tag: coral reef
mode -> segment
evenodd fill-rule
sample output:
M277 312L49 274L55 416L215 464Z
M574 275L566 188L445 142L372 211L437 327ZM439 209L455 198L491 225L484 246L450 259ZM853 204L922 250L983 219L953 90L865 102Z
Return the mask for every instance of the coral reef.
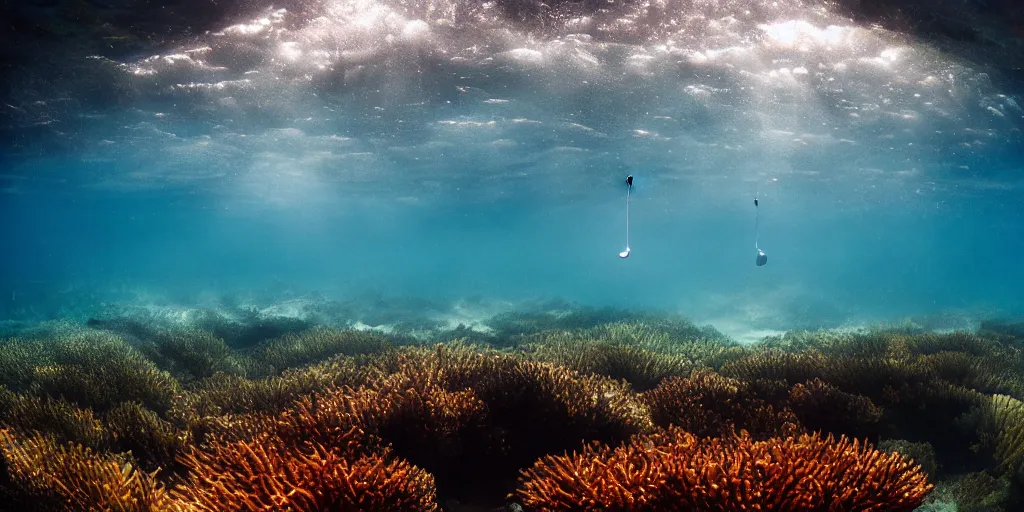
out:
M985 425L992 445L994 457L998 464L999 469L1004 472L1014 474L1020 471L1024 462L1024 402L1005 395L996 395L991 398L990 405L985 412Z
M76 442L95 450L105 447L107 440L107 434L103 424L95 416L91 409L81 409L61 399L18 394L13 393L4 389L0 389L0 421L6 428L26 432L37 431L47 433L62 442Z
M887 453L897 453L921 466L921 470L931 478L935 477L939 468L936 458L934 447L927 443L916 443L903 440L885 440L877 444L878 449Z
M290 334L261 343L248 355L246 363L250 375L275 375L287 369L312 363L339 354L348 355L378 353L385 351L392 345L388 339L377 333L360 331L315 328L300 333Z
M919 505L932 488L921 471L898 455L886 455L868 446L846 439L821 438L815 435L756 441L746 435L700 440L681 429L673 429L664 434L638 438L618 448L588 446L575 454L545 457L523 473L517 495L528 508L548 510L611 510L634 511L656 510L709 511L754 510L797 510L846 511L860 510L911 511Z
M678 315L645 313L611 308L568 308L558 311L511 312L496 315L485 323L494 331L494 344L499 346L514 345L524 338L539 334L570 331L588 335L595 338L610 338L613 342L623 334L637 342L637 336L658 336L675 340L712 340L726 344L730 341L722 334L710 326L701 327Z
M580 375L568 369L493 352L478 353L466 346L439 346L433 349L409 348L365 363L380 369L357 388L345 386L301 398L272 421L253 415L230 416L211 426L212 436L219 439L246 440L266 435L290 447L300 447L312 442L333 450L363 447L370 451L388 448L396 455L434 474L440 495L464 498L489 490L500 497L499 488L514 480L517 471L542 455L571 448L588 439L614 443L651 428L646 412L627 387L603 377Z
M128 458L114 454L100 454L79 445L63 445L51 438L36 434L26 437L15 435L6 430L0 430L0 444L7 481L2 491L14 510L115 510L129 512L163 511L168 504L164 487L152 474L139 471Z
M651 324L640 322L620 322L599 325L581 330L549 330L522 337L527 342L521 348L537 359L563 365L584 373L594 373L628 381L639 392L654 388L664 379L671 376L686 377L695 368L719 369L725 362L743 356L740 347L713 330L698 328L682 320L677 321Z
M0 349L13 371L0 377L12 391L64 399L73 404L94 409L98 412L105 411L124 401L138 400L153 410L164 411L170 408L174 396L181 392L180 383L169 374L158 369L155 364L121 339L107 333L80 330L64 333L46 340L10 340L6 342L14 355L8 354L6 350Z
M939 483L929 500L937 510L939 504L953 504L952 511L957 512L1007 512L1020 509L1010 504L1012 500L1009 482L1004 479L997 478L985 472L974 472L955 476L948 480ZM919 512L928 512L932 510L926 506Z
M216 512L231 510L290 510L299 511L360 510L388 512L430 512L437 510L433 476L401 459L375 454L349 458L312 442L301 449L279 446L271 437L251 440L212 445L201 452L190 453L184 460L190 471L190 484L171 491L175 499L185 510Z
M209 377L217 373L243 373L242 366L225 342L211 332L197 329L176 329L155 333L150 337L149 356L160 368L170 372L183 380Z
M883 415L883 409L877 406L867 397L844 392L820 379L816 378L806 382L794 385L789 393L788 401L789 405L804 426L811 430L839 435L844 433L859 438L877 438L878 425Z
M978 334L987 338L992 339L1007 345L1020 346L1024 341L1024 322L1017 322L1002 320L987 320L981 322L978 330Z
M680 357L656 352L633 345L599 341L558 339L529 344L526 348L536 360L549 362L584 373L603 375L616 379L627 380L637 391L645 391L656 387L663 379L673 376L687 376L693 368L690 361Z
M123 402L106 414L105 421L109 435L110 449L116 452L131 452L135 459L146 469L151 471L162 468L166 471L178 472L177 458L191 443L191 433L187 430L182 430L136 402Z
M12 510L443 510L447 512L524 507L528 510L909 510L955 502L965 510L1016 510L1024 493L1024 358L1015 340L964 333L934 334L903 326L857 332L794 332L746 347L678 318L606 309L499 316L500 334L475 333L469 340L447 338L457 331L438 331L435 345L400 334L317 326L236 346L211 330L138 320L94 321L87 327L59 321L0 342L0 494Z
M304 331L313 327L311 323L302 319L285 316L272 316L264 315L256 308L239 308L235 313L233 318L214 310L208 309L199 311L194 319L190 322L193 327L210 332L216 337L223 340L231 347L241 348L254 346L263 341L278 338L285 335Z
M757 397L748 383L724 377L707 370L696 371L687 379L671 378L642 396L643 401L650 409L652 419L656 425L663 427L678 426L700 437L725 435L733 431L746 430L757 438L781 435L792 435L802 430L799 420L793 412L787 408L778 409Z

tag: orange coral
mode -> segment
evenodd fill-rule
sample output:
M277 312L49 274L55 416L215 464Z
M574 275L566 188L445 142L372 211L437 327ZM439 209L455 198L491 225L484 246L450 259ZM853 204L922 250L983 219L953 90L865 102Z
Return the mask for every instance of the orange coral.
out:
M278 440L284 446L301 449L311 441L335 453L345 452L350 459L390 448L394 454L434 474L442 494L460 499L480 493L497 492L518 470L542 455L571 448L588 439L612 442L627 440L631 434L651 428L647 412L626 385L599 376L586 376L549 364L524 361L513 356L439 347L434 350L410 349L388 353L372 363L381 372L356 389L344 386L318 395L307 396L277 416L254 414L222 417L205 422L211 438L226 442L251 440L263 434Z
M375 388L341 388L325 394L306 397L272 420L254 414L240 426L253 432L268 431L287 444L297 446L312 441L337 449L376 444L381 441L411 448L455 442L468 430L478 429L485 413L485 406L470 390L451 392L408 375L396 374L381 380ZM251 435L238 435L237 430L233 438L242 439Z
M270 437L261 437L254 440L212 444L207 450L190 453L182 459L193 475L191 483L171 491L180 508L186 510L218 512L228 510L284 510L298 512L330 510L364 510L406 512L437 511L433 476L401 459L375 454L349 459L314 442L308 443L303 451L282 446Z
M725 435L735 429L746 429L757 437L795 434L801 430L799 421L792 411L784 408L778 410L755 396L749 384L739 380L724 377L708 370L697 370L688 378L669 378L654 389L643 394L642 399L649 406L654 423L663 427L676 425L701 437Z
M261 437L275 439L278 444L286 449L308 451L307 446L313 443L351 460L389 450L404 459L437 475L438 484L452 488L462 485L485 460L487 443L484 425L487 409L471 390L448 391L438 386L427 374L398 373L377 380L373 388L362 387L357 389L342 387L323 394L306 397L287 410L276 416L257 414L221 417L211 422L213 434L207 437L226 443L252 440Z
M163 510L168 501L164 488L155 480L155 475L139 471L128 458L118 455L97 453L80 445L66 445L58 443L53 437L36 434L25 437L12 434L6 430L0 430L0 444L8 481L7 498L15 503L15 509L46 510L113 510L125 512L143 512Z
M577 454L545 457L521 474L517 496L527 508L539 510L610 510L630 511L667 510L690 511L809 511L836 512L865 511L908 512L919 506L932 488L919 468L896 454L889 455L844 437L838 440L812 435L756 441L745 433L732 437L699 440L681 429L673 429L663 434L637 437L631 442L613 450L606 447L589 446Z
M438 350L437 379L441 386L452 391L470 390L486 407L486 436L480 449L469 453L468 460L459 461L458 471L465 476L459 484L459 493L506 493L503 482L514 480L519 470L543 455L561 452L592 440L613 444L628 440L631 435L652 430L649 412L625 383L594 375L581 375L575 371L547 363L524 361L509 354ZM439 485L448 493L443 477L439 475Z

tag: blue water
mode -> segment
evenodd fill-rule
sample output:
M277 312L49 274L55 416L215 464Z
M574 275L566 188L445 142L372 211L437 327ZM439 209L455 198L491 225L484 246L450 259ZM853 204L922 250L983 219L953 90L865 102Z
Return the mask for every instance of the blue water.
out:
M935 325L964 327L979 319L1024 313L1024 135L1024 94L989 76L990 71L902 37L791 1L743 11L707 5L679 14L686 31L639 23L606 40L574 35L571 27L541 35L482 15L460 32L435 12L419 19L375 4L329 4L317 19L252 13L265 24L236 25L182 42L161 55L143 55L120 62L95 61L118 100L99 109L85 101L95 83L81 85L82 98L46 97L42 88L13 106L23 129L4 150L0 187L0 237L5 245L0 277L0 319L56 318L109 302L194 305L225 294L241 294L265 305L300 296L419 298L450 304L472 298L505 303L553 298L589 305L655 308L679 312L742 339L785 329L946 318ZM616 256L625 247L625 176L636 176L630 206L630 258ZM755 194L760 200L759 240L770 259L765 267L754 266Z

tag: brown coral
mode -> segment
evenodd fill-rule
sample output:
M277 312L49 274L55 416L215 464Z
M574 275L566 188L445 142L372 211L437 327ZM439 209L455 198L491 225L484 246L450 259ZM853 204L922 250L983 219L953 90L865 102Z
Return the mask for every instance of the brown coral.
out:
M654 389L643 394L641 399L649 407L654 424L664 427L676 425L700 437L724 435L735 430L746 429L756 437L769 437L777 435L793 435L801 430L800 422L793 412L785 408L777 408L756 397L748 383L719 375L709 370L698 370L688 378L670 378Z
M1005 394L1021 398L1024 394L1024 385L1018 376L1020 369L1006 362L1012 356L1003 354L988 356L973 355L967 352L959 352L941 351L923 357L924 361L933 368L939 377L951 383L968 387L987 394Z
M174 396L180 393L180 384L166 372L158 370L156 366L135 349L119 338L97 332L71 335L56 340L46 348L50 353L49 363L33 367L33 381L29 389L32 394L60 397L79 406L92 408L96 412L106 411L122 402L137 400L159 413L169 409Z
M890 439L879 442L876 448L887 453L898 453L904 457L912 460L921 466L921 470L924 472L933 480L936 475L939 467L934 448L928 443L918 443L905 440Z
M449 487L461 485L463 481L471 477L477 464L483 464L488 444L485 433L486 408L471 390L447 391L426 377L403 373L396 373L377 382L374 387L349 388L345 387L301 399L292 407L277 415L254 414L223 416L214 421L212 438L230 442L246 441L263 437L275 439L278 444L288 449L304 450L307 445L314 444L353 459L389 449L402 458L437 475L438 483Z
M102 412L124 401L139 400L152 409L162 413L169 408L174 396L180 392L180 384L167 373L161 371L141 353L118 337L101 331L83 331L72 329L61 329L44 342L36 340L27 341L15 340L0 343L0 368L11 373L0 378L14 392L62 399L76 406Z
M791 385L811 379L824 376L829 359L817 352L791 353L770 349L755 352L737 360L728 362L721 368L720 373L724 376L748 381L765 380L781 380Z
M350 330L342 330L319 327L299 333L292 333L263 342L255 349L249 357L248 365L250 374L261 375L275 375L286 369L308 364L341 354L351 355L380 353L389 350L391 346L390 341L381 335L373 332Z
M883 415L883 409L875 405L869 398L844 392L820 379L814 379L805 383L797 384L790 390L789 399L790 407L809 430L838 435L844 434L859 438L870 437L877 433L877 426Z
M302 399L312 399L315 394L330 395L334 389L346 386L353 387L365 386L379 381L389 374L382 366L390 366L391 352L367 357L338 356L309 367L286 370L279 376L251 379L234 375L219 374L196 382L174 402L168 418L192 432L197 442L202 442L209 433L217 434L241 424L243 430L251 428L243 424L258 419L276 416L282 412L295 408Z
M381 373L356 389L344 386L319 394L304 397L279 415L251 414L221 416L207 423L213 440L244 441L266 434L293 448L313 441L332 451L347 450L355 457L389 448L398 456L433 473L443 494L461 497L468 493L498 492L485 486L499 486L539 456L575 447L589 439L615 443L650 428L648 414L626 385L599 376L582 376L567 369L491 352L481 353L464 347L432 349L408 349L383 355L381 360L367 363Z
M577 454L544 457L522 473L516 494L527 508L540 510L701 511L812 511L833 512L866 511L908 512L919 506L932 488L918 467L909 463L897 454L888 455L846 438L822 438L815 435L755 441L746 435L700 440L680 429L673 429L665 434L639 437L617 449L589 446Z
M217 512L228 510L286 510L296 512L310 512L326 510L364 510L404 512L437 511L433 476L401 459L378 454L371 454L355 458L346 457L315 443L309 443L301 450L280 445L270 437L251 440L226 443L215 443L206 451L191 453L182 460L191 469L192 479L189 485L176 488L172 492L180 508L187 510Z
M984 426L1000 471L1013 473L1019 471L1024 463L1024 402L1005 395L994 395L985 411Z
M624 379L632 385L635 390L644 391L654 388L664 379L671 376L685 376L689 374L693 365L682 357L655 352L638 346L607 342L598 342L587 339L573 339L568 341L558 341L550 340L527 347L531 356L537 360L551 362L583 373L600 374L616 379Z
M93 449L99 449L105 446L107 439L107 434L102 424L95 416L91 410L78 408L61 399L18 394L0 388L0 421L5 427L25 431L38 431L54 435L58 441L68 441L78 443Z
M166 471L177 471L175 459L191 443L191 434L186 430L181 430L136 402L124 402L107 413L105 418L110 437L110 442L114 450L120 452L130 451L143 467L149 470L162 468Z
M0 441L9 484L4 494L22 510L114 510L124 512L144 512L164 510L167 504L166 493L153 474L144 473L135 468L129 459L119 455L99 454L79 445L62 445L50 437L37 434L26 437L17 436L5 430L0 430Z
M491 352L475 353L464 351L451 351L438 347L438 383L452 391L470 389L486 404L492 417L502 424L508 423L538 431L542 438L551 436L554 424L569 430L563 434L573 446L584 439L626 439L631 434L651 428L646 412L627 386L606 377L586 375L553 364L522 360L516 357ZM568 447L560 444L559 450Z
M937 484L933 495L940 501L956 503L956 512L997 512L1015 510L1020 509L1012 504L1018 501L1013 498L1015 493L1013 489L1014 485L1011 479L1003 479L997 478L986 472L982 471L953 476Z
M240 373L244 370L235 358L229 346L220 338L208 331L192 328L163 331L154 334L151 345L142 345L142 349L155 363L182 379L195 379L209 377L219 372Z
M450 392L436 385L405 374L395 374L379 383L378 388L342 388L327 395L316 395L302 400L292 409L280 415L273 426L274 436L297 447L311 440L338 450L365 446L388 445L394 448L396 454L416 464L435 471L457 462L467 443L479 450L486 410L483 403L469 390Z

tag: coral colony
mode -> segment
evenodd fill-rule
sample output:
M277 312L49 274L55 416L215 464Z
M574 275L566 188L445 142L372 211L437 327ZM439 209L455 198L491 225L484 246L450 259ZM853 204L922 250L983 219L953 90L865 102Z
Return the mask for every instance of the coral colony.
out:
M566 314L504 314L490 320L490 333L458 329L425 336L282 324L273 337L241 336L249 326L225 320L194 327L152 325L126 317L95 320L86 325L48 324L3 341L0 350L0 453L3 461L2 506L5 510L70 511L449 511L472 510L885 511L937 510L952 502L961 510L1020 510L1024 448L1024 363L1019 326L991 325L974 333L935 334L904 327L854 332L794 332L746 347L680 318L614 311L579 310Z

